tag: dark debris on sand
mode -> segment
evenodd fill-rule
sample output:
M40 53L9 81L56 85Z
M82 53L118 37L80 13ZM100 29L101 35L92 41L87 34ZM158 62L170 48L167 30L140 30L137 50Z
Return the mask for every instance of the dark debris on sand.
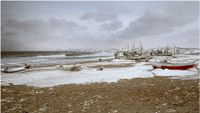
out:
M1 109L2 113L199 113L199 80L175 80L169 79L165 77L155 77L153 78L146 78L144 79L140 78L128 80L122 80L116 83L99 83L79 85L75 84L66 85L62 85L48 88L38 88L26 86L18 85L6 86L2 86L1 91Z

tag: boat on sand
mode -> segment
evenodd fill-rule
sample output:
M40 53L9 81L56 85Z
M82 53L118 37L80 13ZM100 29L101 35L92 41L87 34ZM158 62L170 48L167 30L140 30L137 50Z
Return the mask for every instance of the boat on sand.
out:
M195 67L198 65L194 62L186 63L176 63L162 62L151 62L152 65L154 69L159 68L163 69L176 70L184 70Z
M11 69L6 68L1 70L1 72L8 73L13 73L23 71L27 69L24 67L19 67L17 68L9 68Z

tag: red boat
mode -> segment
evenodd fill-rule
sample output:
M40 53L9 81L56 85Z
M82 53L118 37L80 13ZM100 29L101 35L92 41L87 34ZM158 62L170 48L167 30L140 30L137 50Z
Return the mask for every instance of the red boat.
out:
M151 63L154 69L159 68L163 69L178 70L184 70L195 67L198 65L194 62L190 63L176 63L162 62L155 62Z

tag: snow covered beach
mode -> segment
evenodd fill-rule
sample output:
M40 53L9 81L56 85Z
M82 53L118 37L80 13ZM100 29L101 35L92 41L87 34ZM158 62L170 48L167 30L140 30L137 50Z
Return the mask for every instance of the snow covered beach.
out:
M58 65L46 65L46 61L40 63L47 66L36 66L34 68L19 72L13 73L1 73L2 111L10 113L17 112L43 113L48 112L59 112L75 113L84 112L123 113L132 113L136 112L149 113L162 113L179 112L183 113L190 112L197 113L199 105L198 98L199 100L199 65L195 68L184 70L153 69L153 68L150 62L155 61L160 61L167 59L171 62L189 62L198 59L199 55L181 55L170 59L167 57L155 57L148 62L135 62L134 60L114 59L106 52L107 56L103 55L91 55L88 61L88 59L88 55L84 55L87 57L82 59L80 55L81 62L76 62L75 65L81 69L77 71L69 71L68 68L73 67L74 63L69 63L69 59L64 59L60 56L63 59L56 58L59 56L40 56L37 62L41 60L42 61L47 57L48 61L53 59L57 61L67 61ZM103 70L98 70L102 68L103 66Z
M164 69L166 70L158 69L153 69L151 64L148 62L139 62L139 63L132 60L115 59L105 60L106 59L112 58L112 54L103 52L104 53L99 53L94 55L90 55L90 57L93 56L90 61L93 61L91 62L80 63L75 62L76 66L80 66L81 70L77 72L73 72L59 69L54 66L39 67L31 69L26 71L14 73L2 73L1 76L1 84L6 86L9 82L10 83L17 85L26 85L40 87L50 87L63 84L81 84L99 82L116 82L122 79L143 78L147 78L157 76L171 76L171 78L190 79L197 79L199 78L199 74L198 69L199 69L199 65L198 64L197 68L193 68L188 70L172 70ZM182 62L180 61L188 62L193 60L198 59L198 55L184 55L186 56L180 55L182 56L177 56L177 58L172 58L171 61L174 62ZM156 57L152 59L149 61L161 60L166 59L166 57ZM97 69L101 67L105 67L104 68L101 72ZM66 65L62 65L65 67L71 66L71 64L64 64ZM44 56L44 58L54 57L52 56ZM98 57L99 58L103 59L103 61L98 61ZM80 58L82 58L81 55ZM88 54L87 57L88 59Z

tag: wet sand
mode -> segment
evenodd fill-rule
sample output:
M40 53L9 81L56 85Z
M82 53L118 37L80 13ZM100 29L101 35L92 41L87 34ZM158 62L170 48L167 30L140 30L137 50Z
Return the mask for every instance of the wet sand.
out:
M2 86L1 91L1 109L3 113L199 113L199 80L186 80L170 79L166 77L155 77L153 78L140 78L128 80L122 80L116 83L103 83L83 84L79 84L62 85L53 87L45 88L40 88L17 85Z

